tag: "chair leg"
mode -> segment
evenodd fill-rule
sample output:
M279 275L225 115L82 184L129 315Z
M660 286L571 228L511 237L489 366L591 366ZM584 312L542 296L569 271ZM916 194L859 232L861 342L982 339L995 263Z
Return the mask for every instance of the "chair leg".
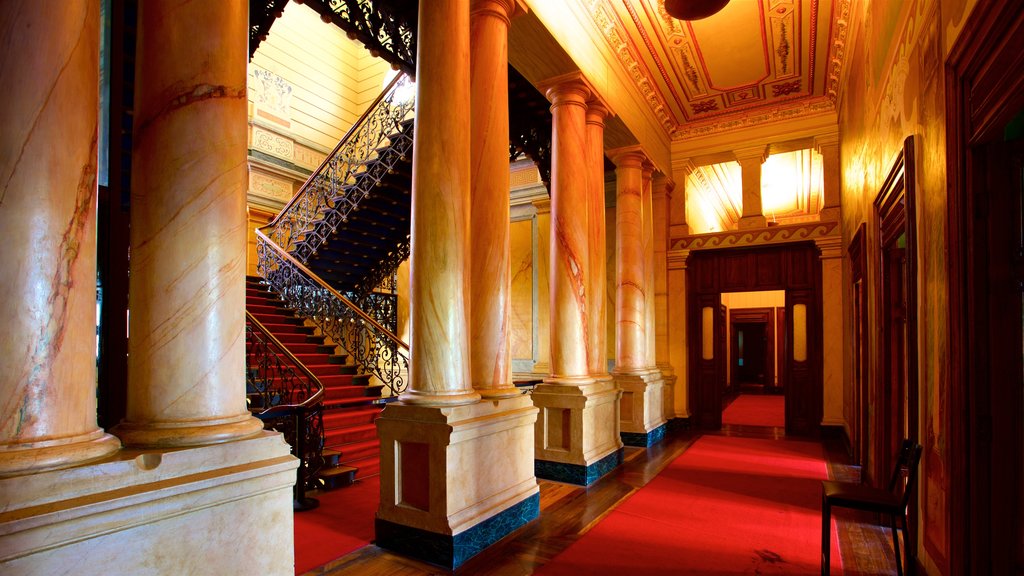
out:
M895 513L891 517L891 527L897 571L897 576L903 576L903 570L901 556L901 549L899 541L899 532L897 526L897 519Z
M831 505L823 495L822 512L822 548L821 557L822 561L821 568L821 572L822 576L829 576L830 572L830 551L831 529Z

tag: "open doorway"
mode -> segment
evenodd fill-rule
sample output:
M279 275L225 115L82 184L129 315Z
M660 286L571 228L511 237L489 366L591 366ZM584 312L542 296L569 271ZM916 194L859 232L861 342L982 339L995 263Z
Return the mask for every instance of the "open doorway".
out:
M785 290L747 292L728 292L721 295L722 305L726 312L728 344L725 348L727 386L724 391L722 425L785 427L785 386L780 367L784 365L785 335Z

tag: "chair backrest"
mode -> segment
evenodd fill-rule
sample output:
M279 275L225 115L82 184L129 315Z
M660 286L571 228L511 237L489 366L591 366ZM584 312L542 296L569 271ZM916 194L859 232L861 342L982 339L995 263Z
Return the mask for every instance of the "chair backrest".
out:
M915 484L917 472L923 449L921 445L909 439L904 439L902 443L888 488L890 492L895 494L901 491L902 509L907 507L912 490Z

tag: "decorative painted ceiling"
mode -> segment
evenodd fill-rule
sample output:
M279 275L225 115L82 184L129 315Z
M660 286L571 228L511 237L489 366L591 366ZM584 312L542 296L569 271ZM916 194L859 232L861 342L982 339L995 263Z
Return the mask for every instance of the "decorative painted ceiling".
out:
M614 54L631 76L663 127L676 138L687 134L693 125L736 121L790 114L834 112L850 0L732 0L721 12L703 20L689 22L672 19L664 10L664 0L587 0L588 11Z

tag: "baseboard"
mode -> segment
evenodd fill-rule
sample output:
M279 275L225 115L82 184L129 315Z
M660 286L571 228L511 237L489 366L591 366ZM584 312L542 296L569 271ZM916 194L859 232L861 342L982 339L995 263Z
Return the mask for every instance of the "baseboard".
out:
M535 474L537 478L584 486L588 486L613 470L622 463L624 450L619 448L598 461L588 466L535 459Z

